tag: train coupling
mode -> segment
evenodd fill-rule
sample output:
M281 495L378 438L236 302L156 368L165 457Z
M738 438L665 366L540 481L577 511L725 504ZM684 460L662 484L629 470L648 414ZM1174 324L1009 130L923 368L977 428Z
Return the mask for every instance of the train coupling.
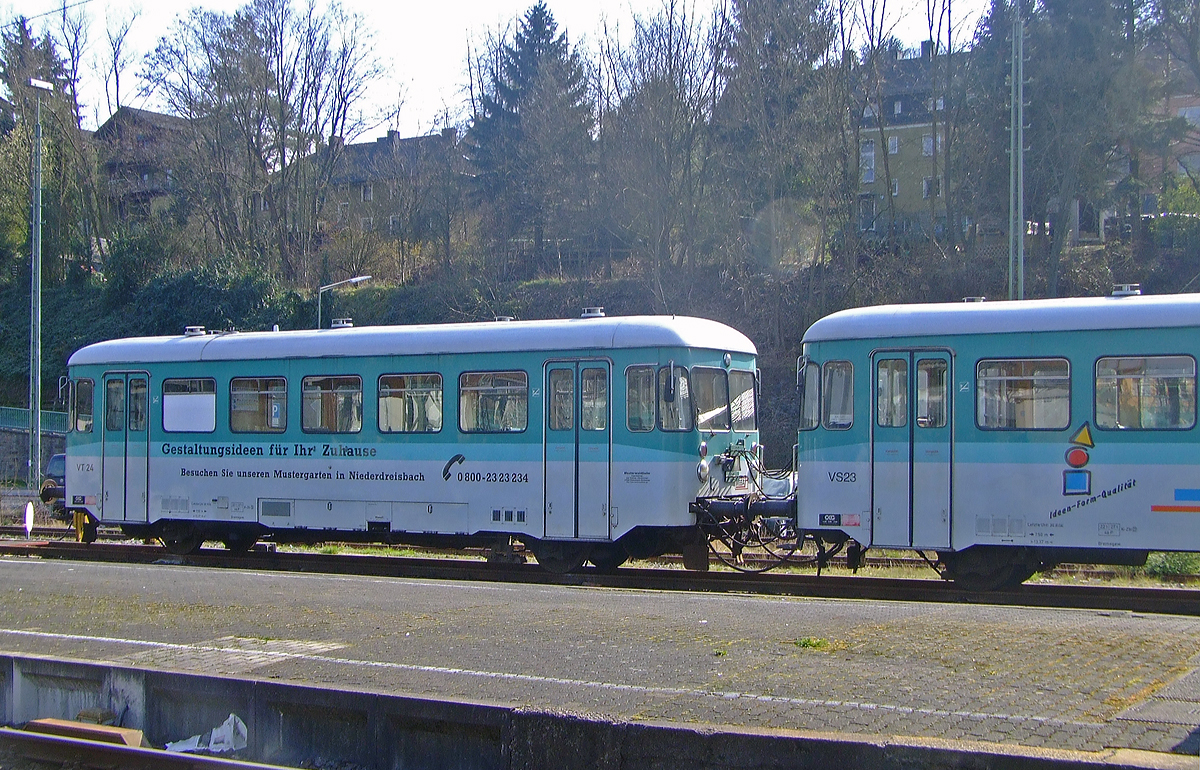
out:
M794 496L782 498L759 498L745 496L736 498L699 498L690 505L692 512L699 515L708 514L718 519L742 518L761 519L769 524L778 521L794 522L796 517L796 500ZM782 523L775 525L783 527Z

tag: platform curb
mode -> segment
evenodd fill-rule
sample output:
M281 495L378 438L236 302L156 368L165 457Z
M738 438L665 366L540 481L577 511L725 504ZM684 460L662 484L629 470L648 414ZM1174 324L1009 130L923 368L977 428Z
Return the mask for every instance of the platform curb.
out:
M850 768L872 770L1200 770L1200 758L1123 749L1089 752L931 738L743 728L722 725L616 720L596 715L457 699L453 700L260 679L224 677L45 656L0 654L0 705L5 725L19 725L36 718L73 719L81 709L104 708L118 715L119 726L143 730L149 743L159 745L213 728L235 712L249 725L249 745L240 758L279 765L297 764L313 757L350 762L369 768L426 767L471 770L749 770Z

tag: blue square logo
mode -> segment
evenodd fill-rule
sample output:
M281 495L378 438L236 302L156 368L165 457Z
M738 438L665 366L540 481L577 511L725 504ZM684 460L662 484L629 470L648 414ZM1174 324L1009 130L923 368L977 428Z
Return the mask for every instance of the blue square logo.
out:
M1090 495L1091 485L1091 472L1086 470L1065 470L1063 473L1063 495Z

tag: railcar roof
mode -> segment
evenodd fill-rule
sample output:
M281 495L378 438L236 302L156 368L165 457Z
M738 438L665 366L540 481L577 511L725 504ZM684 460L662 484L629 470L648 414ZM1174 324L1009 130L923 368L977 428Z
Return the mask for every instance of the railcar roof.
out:
M552 320L397 326L368 326L351 328L270 332L236 332L187 336L127 338L100 342L81 348L70 357L68 365L205 361L393 355L414 355L567 350L599 350L644 347L690 347L756 355L755 345L742 333L716 321L680 316L629 316Z
M804 335L803 342L862 339L961 335L1025 332L1047 332L1094 329L1099 330L1200 326L1200 294L1125 296L1039 300L892 305L859 308L836 312L815 322Z

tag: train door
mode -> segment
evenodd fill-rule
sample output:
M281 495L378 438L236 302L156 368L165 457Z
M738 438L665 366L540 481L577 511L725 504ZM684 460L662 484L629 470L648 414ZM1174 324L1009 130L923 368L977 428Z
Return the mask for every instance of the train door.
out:
M611 367L607 361L583 360L547 363L545 374L545 537L553 538L609 539L610 457L611 451L610 396Z
M104 376L104 409L102 455L102 489L101 518L106 521L146 522L148 518L148 468L149 446L148 415L148 376L144 373L111 373Z
M951 418L949 406L950 354L945 351L886 350L873 353L872 490L872 545L877 547L948 548L950 539L951 459Z

